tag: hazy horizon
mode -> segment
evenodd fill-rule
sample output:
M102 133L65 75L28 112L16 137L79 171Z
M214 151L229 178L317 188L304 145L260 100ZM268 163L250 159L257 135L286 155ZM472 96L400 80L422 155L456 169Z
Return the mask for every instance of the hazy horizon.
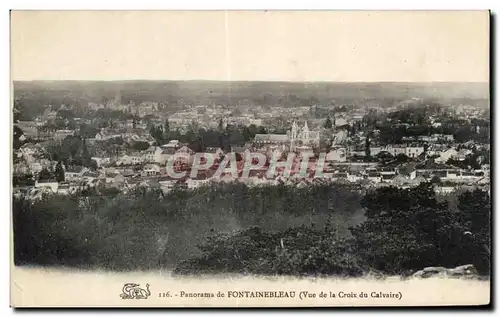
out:
M186 80L260 81L297 82L446 82L450 81L469 82L489 82L489 11L202 11L15 11L11 11L11 79L24 81L43 80L64 80L74 78L89 80Z

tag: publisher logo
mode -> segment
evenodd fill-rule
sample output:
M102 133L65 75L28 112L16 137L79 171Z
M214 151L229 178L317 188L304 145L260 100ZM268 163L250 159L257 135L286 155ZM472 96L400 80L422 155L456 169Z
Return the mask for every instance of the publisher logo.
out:
M123 299L147 299L151 294L150 290L149 289L149 283L148 285L147 283L145 288L141 288L139 284L133 283L125 283L122 289L122 294L119 296Z

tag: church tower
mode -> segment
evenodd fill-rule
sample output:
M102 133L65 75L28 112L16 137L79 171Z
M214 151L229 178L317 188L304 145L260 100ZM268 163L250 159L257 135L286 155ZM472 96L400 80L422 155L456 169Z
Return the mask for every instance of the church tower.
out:
M301 139L304 139L307 143L309 140L309 130L307 122L307 120L306 120L303 128L302 133Z
M292 124L291 132L290 137L290 151L293 151L295 147L295 143L298 136L298 127L295 120L294 120Z

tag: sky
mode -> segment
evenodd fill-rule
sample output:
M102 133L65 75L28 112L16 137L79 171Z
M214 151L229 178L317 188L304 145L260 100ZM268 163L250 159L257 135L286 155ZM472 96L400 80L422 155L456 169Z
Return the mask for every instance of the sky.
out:
M353 11L107 11L12 11L11 16L11 79L16 80L218 80L377 82L431 82L442 81L489 82L489 13L485 11L409 11L405 12Z

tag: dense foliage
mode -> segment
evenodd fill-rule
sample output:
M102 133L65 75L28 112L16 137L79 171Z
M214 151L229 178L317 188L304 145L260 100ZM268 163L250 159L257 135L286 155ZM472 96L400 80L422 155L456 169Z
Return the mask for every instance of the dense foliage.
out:
M241 184L223 184L191 190L175 190L163 196L159 190L146 191L138 188L134 193L123 194L111 191L101 191L101 195L95 195L89 192L73 196L52 196L33 202L20 198L14 198L13 207L15 258L16 263L64 265L77 265L127 270L155 268L160 266L173 267L179 261L188 259L198 254L197 246L214 232L226 232L258 226L264 230L285 230L299 225L316 223L318 228L323 227L333 210L345 235L349 223L361 222L360 195L342 186L317 186L303 189L280 186L249 188Z
M165 195L158 190L139 189L126 195L113 190L87 191L75 196L53 196L34 202L19 198L13 199L15 264L43 264L79 266L120 270L152 269L162 267L175 268L179 274L229 272L263 274L288 274L299 275L322 274L357 276L372 270L388 274L401 274L428 266L454 266L473 263L482 274L488 274L490 257L490 198L488 193L478 190L461 194L451 207L446 200L437 200L430 184L423 184L414 189L382 188L366 193L363 198L351 189L340 185L325 185L302 188L279 186L249 188L240 184L222 184L192 190L175 190Z
M438 202L430 184L425 184L413 189L405 190L392 187L380 189L366 195L362 202L366 210L367 220L351 228L352 236L339 235L331 223L321 230L306 226L281 231L263 232L257 228L236 233L232 235L221 234L208 239L200 248L202 252L200 256L181 263L176 269L177 273L197 273L236 272L240 273L310 275L326 274L356 276L372 271L388 274L404 274L430 266L439 266L452 267L469 263L473 263L481 274L489 274L490 256L489 252L490 230L489 226L490 204L488 194L479 190L462 194L459 198L458 210L450 209L445 202Z
M329 225L322 230L309 226L302 226L275 232L264 231L257 227L244 230L235 234L220 234L209 238L201 247L202 255L180 263L174 272L179 274L216 273L227 272L234 273L296 275L328 275L361 276L366 270L357 253L353 250L348 238L342 237Z

